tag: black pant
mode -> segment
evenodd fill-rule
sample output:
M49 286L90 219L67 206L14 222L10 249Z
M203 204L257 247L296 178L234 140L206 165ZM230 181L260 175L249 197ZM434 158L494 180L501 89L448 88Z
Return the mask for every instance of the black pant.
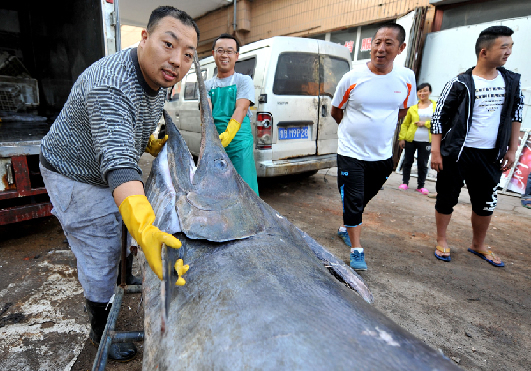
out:
M403 183L408 184L410 176L412 165L414 161L414 155L417 150L417 161L418 177L417 179L418 189L423 188L425 183L426 178L428 169L428 161L431 149L431 144L428 142L419 142L415 141L409 142L406 141L405 146L405 153L403 167Z
M337 154L338 172L338 188L342 199L343 207L343 222L346 227L354 227L362 224L362 215L365 207L368 203L379 191L391 173L393 168L392 158L376 161L365 161Z
M453 208L458 202L458 198L464 183L466 183L472 206L472 210L479 216L488 216L492 214L497 204L497 191L502 173L500 166L500 162L496 161L497 149L480 149L465 147L464 148L458 161L456 159L443 156L443 170L438 172L436 186L437 196L435 208L439 213L447 215L453 213Z

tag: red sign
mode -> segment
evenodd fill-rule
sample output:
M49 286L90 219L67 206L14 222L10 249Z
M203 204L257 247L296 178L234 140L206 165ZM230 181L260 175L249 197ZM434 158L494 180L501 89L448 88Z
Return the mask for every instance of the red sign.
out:
M519 160L515 169L511 180L507 189L521 194L525 193L527 182L528 176L531 170L531 139L528 139L527 145L526 145L521 153Z
M521 153L511 178L507 186L507 190L523 194L526 188L528 176L531 171L531 136L529 136L525 145ZM508 170L503 173L502 177L502 181L505 180L506 181L509 174L510 170ZM519 136L522 137L523 133L522 131Z
M344 46L348 48L350 53L352 53L354 44L354 41L350 40L352 41L346 41Z
M361 47L361 51L370 51L371 47L371 44L372 38L364 38L366 39L362 39Z

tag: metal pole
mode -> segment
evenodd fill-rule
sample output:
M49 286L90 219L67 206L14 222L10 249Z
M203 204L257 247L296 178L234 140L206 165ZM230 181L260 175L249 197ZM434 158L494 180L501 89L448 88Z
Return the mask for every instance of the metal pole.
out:
M123 289L126 285L126 256L127 234L127 229L125 225L126 224L122 222L122 239L121 260L121 285Z
M116 48L116 52L120 51L121 49L121 26L120 21L119 4L119 0L114 0L114 10L116 19L115 32Z
M142 341L144 340L144 332L142 331L122 331L118 332L114 331L110 331L110 335L112 339L112 343L124 343Z
M125 293L142 293L142 285L130 285L125 287L125 291L121 286L116 286L115 291L114 299L104 332L100 341L100 343L93 365L92 371L104 371L108 360L108 355L109 349L112 343L125 342L140 341L144 341L144 332L139 331L119 332L114 331L115 327L121 307L123 297Z
M114 299L108 318L106 326L101 339L96 357L93 366L92 371L104 371L107 363L109 349L112 342L112 338L110 335L114 330L117 320L118 316L121 306L124 293L124 289L120 286L116 286L115 290Z
M233 19L233 32L236 33L236 29L237 25L236 22L237 8L237 0L233 0L233 6L234 10Z

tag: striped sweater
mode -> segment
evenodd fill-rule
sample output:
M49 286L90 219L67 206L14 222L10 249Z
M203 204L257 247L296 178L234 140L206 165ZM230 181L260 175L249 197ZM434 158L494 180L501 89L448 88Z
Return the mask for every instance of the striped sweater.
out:
M62 110L41 143L41 152L45 159L61 174L76 181L101 186L110 186L112 190L121 183L133 180L141 181L141 172L138 162L147 145L150 134L154 131L162 113L166 89L152 90L145 81L138 64L137 48L125 50L103 58L93 64L82 73L76 81ZM115 175L110 180L110 173Z

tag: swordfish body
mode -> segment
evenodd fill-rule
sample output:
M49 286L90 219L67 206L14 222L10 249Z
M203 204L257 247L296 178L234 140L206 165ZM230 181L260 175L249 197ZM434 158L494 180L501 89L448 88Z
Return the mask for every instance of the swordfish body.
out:
M197 169L182 137L165 112L166 128L169 139L154 163L145 190L157 216L155 226L174 235L182 241L182 249L169 249L170 261L182 258L191 267L185 276L186 286L172 288L169 311L164 333L161 329L161 306L160 282L144 260L144 370L418 370L451 370L458 369L453 363L408 333L371 306L372 296L361 277L260 199L237 174L220 143L208 103L202 76L198 73L202 113L202 142ZM200 72L196 58L196 70Z

